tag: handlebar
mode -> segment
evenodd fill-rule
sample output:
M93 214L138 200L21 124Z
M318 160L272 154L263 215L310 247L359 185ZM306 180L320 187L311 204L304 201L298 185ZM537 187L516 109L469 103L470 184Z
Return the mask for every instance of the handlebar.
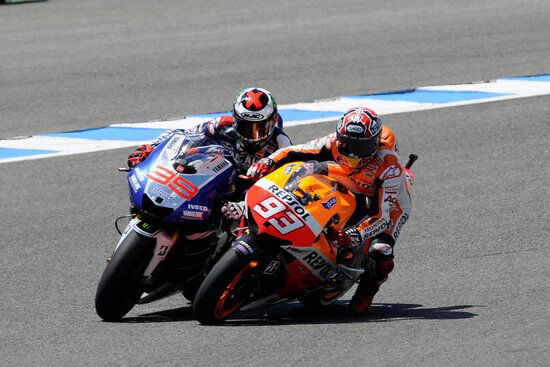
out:
M241 174L237 177L240 177L238 178L244 181L249 181L254 182L253 178L249 176Z
M414 154L410 154L409 157L409 159L405 166L405 168L410 169L411 167L418 158L418 155Z
M117 169L119 170L117 171L122 172L128 172L132 169L126 167L122 167Z
M246 175L240 174L238 177L238 190L248 190L249 188L255 184L256 180L252 179L251 177Z

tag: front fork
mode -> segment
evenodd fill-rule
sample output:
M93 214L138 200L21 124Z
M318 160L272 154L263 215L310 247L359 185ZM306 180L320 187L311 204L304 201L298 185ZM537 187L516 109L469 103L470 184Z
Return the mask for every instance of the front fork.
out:
M171 236L161 229L143 220L137 216L130 221L124 231L115 249L115 253L132 230L142 236L155 239L156 243L153 256L145 270L143 276L149 278L154 271L158 266L166 257L173 247L179 237L179 233L177 231Z

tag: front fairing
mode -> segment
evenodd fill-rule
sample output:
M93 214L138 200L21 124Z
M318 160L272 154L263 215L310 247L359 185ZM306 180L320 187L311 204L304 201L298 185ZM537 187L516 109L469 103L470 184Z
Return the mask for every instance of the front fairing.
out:
M355 210L355 199L353 194L344 189L333 179L327 176L328 171L325 164L316 162L296 162L285 165L259 181L247 192L246 199L247 208L246 212L249 222L258 233L265 233L277 238L291 242L293 246L310 246L315 241L326 226L334 222L339 223L345 223Z
M134 168L128 175L131 202L140 209L169 223L175 224L179 223L205 221L211 217L212 211L219 198L232 193L234 186L236 174L233 166L226 158L226 151L213 140L203 135L195 135L175 134L157 147L146 160Z

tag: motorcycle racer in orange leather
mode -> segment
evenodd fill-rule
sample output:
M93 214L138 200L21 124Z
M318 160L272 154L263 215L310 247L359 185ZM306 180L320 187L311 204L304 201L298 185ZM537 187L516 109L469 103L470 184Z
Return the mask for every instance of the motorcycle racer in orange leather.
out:
M398 153L395 136L391 130L382 124L379 116L371 109L355 107L345 112L337 126L336 132L303 144L281 149L252 165L246 174L252 177L258 179L280 166L289 162L313 160L320 161L335 161L338 165L329 165L329 175L335 177L357 196L358 209L349 222L350 226L344 230L333 234L334 239L340 247L359 248L365 241L365 269L356 292L349 305L354 312L363 313L369 309L373 298L394 267L394 259L393 248L404 224L408 219L411 206L411 192L412 176L404 166Z

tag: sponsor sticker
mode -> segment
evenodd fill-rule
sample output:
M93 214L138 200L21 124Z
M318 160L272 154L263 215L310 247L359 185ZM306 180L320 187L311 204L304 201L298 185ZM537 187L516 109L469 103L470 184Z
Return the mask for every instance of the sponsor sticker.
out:
M400 219L393 234L394 238L397 240L398 236L399 237L402 227L406 222L408 219L408 214L404 214Z
M158 187L155 187L150 191L158 197L162 198L162 199L171 201L172 200L171 193L162 189Z
M307 266L310 270L312 272L321 279L325 278L331 273L334 268L334 266L330 260L329 260L323 255L312 248L305 251L298 253L293 254L296 258L300 260L302 264ZM283 248L288 251L292 251L293 247L291 246L284 246Z
M192 204L188 204L187 207L190 210L207 211L210 209L206 206Z
M360 134L364 133L364 129L362 126L358 125L356 125L348 124L346 127L346 131L351 133L355 133Z
M381 123L379 118L374 118L371 122L369 126L369 131L371 136L377 134L381 128Z
M337 203L337 199L336 197L332 197L331 199L326 202L323 202L322 204L323 208L327 209L327 210L331 208L331 207Z
M136 175L131 175L130 178L130 183L132 187L133 191L137 193L141 187L141 186L138 181L136 177Z
M235 247L236 250L240 252L244 255L248 255L252 253L252 249L246 242L242 241L238 241L238 243Z
M182 212L182 218L202 218L203 216L203 212L185 210L183 211Z
M264 274L269 275L271 275L275 273L278 268L279 268L280 262L276 260L272 260L269 264L264 271Z
M384 192L390 194L397 194L399 190L399 187L388 187L384 189Z
M219 164L212 168L212 170L216 173L220 172L222 169L230 165L229 164L229 163L226 159Z
M383 180L387 180L392 178L399 177L401 174L401 169L399 166L395 165L392 165L386 169L381 176L382 181Z
M290 164L292 165L287 166L284 171L285 172L283 173L288 175L292 170L295 165L294 164Z
M293 195L286 191L278 187L277 185L273 184L267 190L274 194L288 204L294 211L297 214L304 220L310 216L309 212L307 212L305 208L301 205Z
M254 120L260 120L264 119L264 115L260 113L256 113L244 112L240 114L241 116L241 117Z
M145 178L145 176L139 167L134 167L134 172L139 180L139 181L143 181Z
M167 146L167 149L171 149L174 148L175 144L180 140L182 136L180 135L174 135L173 137Z

